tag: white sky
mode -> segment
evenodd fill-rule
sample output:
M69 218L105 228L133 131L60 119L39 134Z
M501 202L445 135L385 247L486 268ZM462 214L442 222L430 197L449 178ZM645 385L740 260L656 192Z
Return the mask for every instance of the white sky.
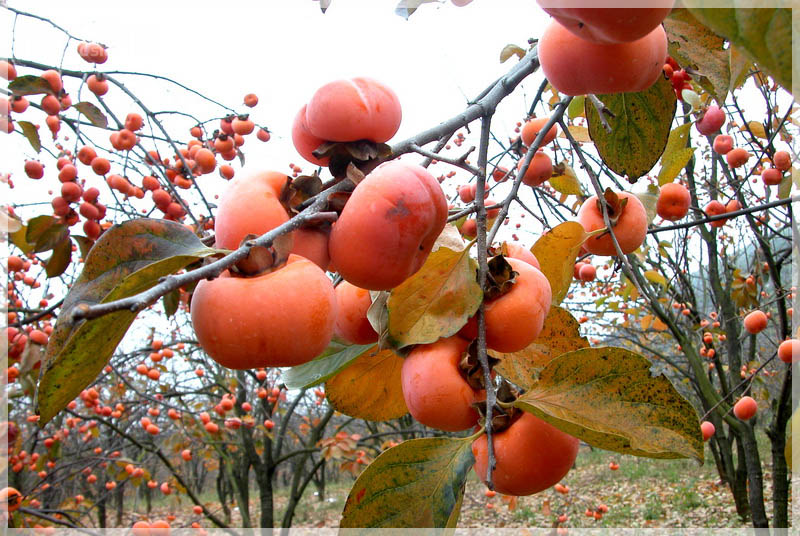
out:
M8 2L14 7L51 18L74 35L109 45L109 61L100 67L104 70L129 70L167 75L225 104L247 111L241 104L244 93L255 92L261 100L250 117L273 130L273 140L253 151L254 139L245 146L248 163L286 170L289 162L304 164L291 146L290 129L295 114L317 88L332 79L367 75L383 81L397 92L403 107L403 122L395 140L404 139L463 110L466 101L511 67L515 59L500 65L498 57L503 45L513 42L525 47L527 39L540 33L547 17L532 0L503 0L501 9L491 0L480 0L460 9L447 2L423 5L408 21L394 14L395 0L335 0L324 16L317 1L303 0L276 2L227 2L203 9L201 2L140 2L130 9L109 8L110 2L82 1L78 9L73 2L34 1ZM19 18L15 54L20 57L58 65L66 40L43 23ZM165 85L151 81L130 81L130 87L153 109L185 109L204 117L220 114L217 107L209 106L205 115L203 101L187 100L184 91L164 92ZM527 110L520 92L517 106L503 106L510 115L504 126L500 115L495 126L511 131ZM78 57L74 41L67 50L64 68L89 69L89 65ZM13 17L0 11L0 27L10 29ZM1 54L9 55L11 42L5 39ZM538 81L526 83L531 93L538 87ZM21 149L33 156L31 149L17 139ZM182 100L169 102L176 95Z

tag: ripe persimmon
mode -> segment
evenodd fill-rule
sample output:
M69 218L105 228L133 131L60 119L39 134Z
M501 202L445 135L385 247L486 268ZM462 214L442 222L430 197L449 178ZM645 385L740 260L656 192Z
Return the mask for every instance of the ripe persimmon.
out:
M732 137L733 136L720 134L716 136L713 142L713 149L716 153L721 155L725 155L733 149L733 145L734 141Z
M526 146L530 147L536 137L549 120L551 118L545 117L540 118L534 118L527 121L522 128L520 136L523 142ZM554 140L558 132L558 127L554 124L545 135L541 143L540 148Z
M527 262L512 257L505 259L517 274L515 281L510 291L493 300L485 303L486 341L488 348L501 352L515 352L523 349L536 339L541 331L551 304L552 294L549 282L542 272Z
M378 341L378 336L367 318L367 311L372 304L369 291L355 286L346 281L342 281L335 289L337 304L337 311L334 331L337 336L352 344L368 344Z
M529 495L548 489L564 478L571 468L578 454L579 440L561 431L531 414L523 412L509 427L493 436L495 457L497 463L492 475L496 491L509 495ZM475 458L474 470L479 479L485 482L488 466L488 445L487 436L483 435L473 442L472 451Z
M768 324L768 320L767 316L763 311L755 310L746 315L743 321L743 324L746 331L751 334L757 334L764 330Z
M108 92L109 88L108 82L103 78L99 75L92 74L88 77L87 82L87 86L89 90L93 93L98 96L103 96Z
M726 155L726 160L730 168L737 168L742 166L746 164L749 159L752 155L748 151L743 148L734 148L729 151Z
M295 117L292 127L292 140L296 150L302 157L313 164L320 166L327 166L329 162L329 156L319 159L313 156L312 152L325 142L325 140L314 135L310 131L306 123L306 106L303 106Z
M244 102L245 106L251 107L251 108L256 106L257 105L259 100L257 95L253 93L249 93L244 96Z
M332 338L336 311L336 296L330 279L317 265L302 257L291 254L286 264L277 270L252 277L233 277L226 271L217 279L200 281L192 295L191 310L192 322L199 342L208 355L227 368L242 369L266 367L295 366L311 360L324 350Z
M658 26L642 38L629 43L601 44L583 40L555 20L547 26L538 43L539 60L543 71L549 82L561 93L574 96L591 93L598 94L642 91L653 85L661 74L667 52L667 38L663 27Z
M396 133L400 125L402 114L398 97L390 88L378 81L368 78L359 77L351 79L333 81L319 88L310 99L306 108L306 124L310 132L316 137L327 141L346 142L365 139L378 143L386 142Z
M538 269L540 269L540 265L538 260L534 254L529 250L516 244L508 244L507 242L506 246L508 254L506 256L524 261Z
M214 225L217 247L228 249L236 249L248 234L260 235L288 221L289 217L279 200L282 190L288 179L287 175L272 171L261 171L238 176L230 182L220 199Z
M685 217L688 212L691 201L690 193L686 187L679 183L668 183L661 187L657 202L657 214L665 220L676 221Z
M552 161L547 154L540 150L534 155L526 172L521 181L527 185L533 187L541 185L552 177L553 171ZM521 170L524 160L520 158L516 169Z
M783 172L788 171L791 167L791 158L790 154L786 151L777 151L773 156L773 163L776 168Z
M777 353L779 358L782 361L786 363L793 363L800 360L800 340L796 339L789 339L784 341L779 345Z
M695 122L695 126L699 133L708 136L718 131L724 125L726 118L725 114L717 105L710 105L705 111L702 116Z
M403 362L401 377L403 395L410 414L421 423L434 428L447 431L456 431L468 429L477 423L478 413L471 405L485 398L485 392L473 389L459 370L459 364L470 342L455 335L429 344L416 346Z
M329 270L330 258L328 248L330 231L326 229L318 228L301 228L293 231L294 243L290 253L299 255L308 259L315 263L324 271Z
M329 244L331 262L344 279L361 288L372 290L387 290L393 288L418 271L426 260L436 239L444 228L447 217L447 202L438 181L423 167L398 161L390 161L379 166L357 185L332 229Z
M18 490L12 487L7 487L0 490L0 512L12 512L18 509L22 501L22 495Z
M735 403L733 410L734 415L738 418L745 421L753 417L756 413L758 408L755 400L749 396L744 396Z
M714 435L715 431L715 427L712 422L706 421L701 422L701 430L703 441L707 441Z
M783 179L783 175L781 171L774 167L772 168L768 168L763 170L761 176L763 183L768 186L772 186L779 185Z
M635 8L622 7L606 8L582 7L552 7L553 2L545 0L538 0L543 9L577 37L592 42L609 44L635 41L645 36L662 23L671 10L671 7Z
M617 218L617 223L613 228L615 236L623 253L628 254L634 251L644 242L647 232L647 216L645 208L636 196L627 192L620 192L616 194L621 200L628 199L620 215L608 214ZM592 196L584 202L578 213L578 221L588 233L606 227L601 210L598 204L598 196ZM596 255L615 256L617 252L609 232L590 238L585 242L584 247L588 252Z
M705 208L704 211L708 217L715 216L723 214L727 212L726 207L720 202L716 200L712 200ZM722 227L727 221L727 219L716 220L709 223L712 227Z

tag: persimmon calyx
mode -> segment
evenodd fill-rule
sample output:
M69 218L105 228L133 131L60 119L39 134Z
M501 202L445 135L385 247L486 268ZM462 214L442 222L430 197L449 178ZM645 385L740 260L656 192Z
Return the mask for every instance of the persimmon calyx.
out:
M486 301L491 301L509 292L514 284L518 273L514 271L503 255L498 255L489 260L487 278L484 290L484 297Z
M603 196L611 225L616 226L628 202L628 198L619 196L609 188L604 191ZM598 211L602 214L603 212L603 202L598 197L597 202Z
M276 238L270 246L251 246L248 256L234 264L230 271L232 275L244 277L252 277L261 275L268 272L272 272L282 267L288 259L293 244L293 240L291 234L285 234ZM242 239L242 245L257 238L257 235L249 234Z
M459 368L460 372L469 385L476 390L481 390L486 389L485 380L482 367L478 359L477 348L477 338L470 343L459 362ZM500 360L487 354L487 356L490 372Z

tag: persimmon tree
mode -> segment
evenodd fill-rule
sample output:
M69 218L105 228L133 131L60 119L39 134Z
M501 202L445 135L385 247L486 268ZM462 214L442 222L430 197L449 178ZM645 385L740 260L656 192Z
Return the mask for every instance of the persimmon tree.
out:
M202 120L182 111L191 141L169 131L162 115L130 91L122 73L97 68L108 58L102 46L62 33L92 70L73 70L15 57L1 65L9 81L3 129L25 136L34 150L50 152L63 187L44 215L21 204L8 212L14 254L9 260L9 395L27 400L7 426L14 466L58 468L52 453L29 458L41 436L51 447L92 448L97 458L79 468L64 468L59 482L86 478L87 492L48 509L37 494L54 493L46 469L34 485L20 480L23 504L9 519L15 526L30 523L28 516L75 527L69 512L89 497L104 524L108 500L122 501L125 485L182 496L215 526L229 526L228 498L235 500L244 526L252 526L248 486L252 469L260 492L260 525L274 527L272 487L281 463L292 462L290 502L281 524L288 527L305 489L333 457L358 474L339 522L342 527L451 527L457 524L467 477L472 468L491 492L529 495L559 484L575 461L579 440L608 451L652 458L705 458L699 411L715 425L712 450L720 474L730 485L740 514L750 510L755 527L766 526L759 457L748 402L731 414L733 403L767 372L779 375L780 387L771 391L774 526L788 526L784 431L791 415L791 364L768 369L781 342L792 335L782 266L788 261L792 154L780 154L775 143L791 141L788 41L766 50L744 32L765 24L789 32L789 9L752 10L750 19L730 10L645 9L607 25L610 9L551 11L556 20L528 47L506 46L500 60L517 62L469 103L462 112L405 140L392 141L403 115L395 92L369 77L335 81L311 92L290 130L297 151L318 169L312 174L236 170L224 162L243 161L247 136L269 141L269 131L222 104L219 117ZM751 369L745 364L740 343L743 310L759 306L778 317L770 358L756 359L757 335L749 336ZM521 110L517 133L497 132L491 125L499 104L541 69L545 72L529 110ZM148 344L128 352L122 339L166 318L171 322L171 341L143 335ZM665 348L626 334L645 309ZM214 469L223 515L202 504L196 494ZM573 287L577 279L605 293L585 313ZM203 178L216 170L229 184L218 203L204 192ZM757 254L712 229L724 225L747 229ZM740 103L753 91L761 94L769 112L752 120ZM738 287L733 250L739 247L754 276ZM712 139L728 113L743 127L729 139ZM43 142L29 115L45 112L54 143ZM406 413L420 423L445 432L414 439ZM693 387L680 393L664 373L660 358ZM357 418L375 424L400 419L400 428L366 424L367 434L347 434ZM24 168L29 180L39 180L50 166L30 160ZM117 112L104 95L114 91L137 111ZM515 245L524 219L533 247ZM423 2L402 2L397 11L410 16ZM773 292L756 290L768 271ZM747 182L759 171L768 188ZM598 279L597 257L609 258ZM701 324L713 311L720 325ZM622 346L606 346L614 337L627 338ZM712 348L725 334L727 351ZM91 98L73 103L68 91ZM691 145L693 125L703 136ZM673 236L673 256L663 237ZM655 224L656 212L671 224Z

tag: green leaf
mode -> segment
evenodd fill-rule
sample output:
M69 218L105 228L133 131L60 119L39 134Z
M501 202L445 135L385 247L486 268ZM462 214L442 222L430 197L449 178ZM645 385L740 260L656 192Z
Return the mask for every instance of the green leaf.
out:
M526 53L524 49L516 45L509 44L502 49L500 53L500 62L503 63L515 55L520 59L523 59Z
M692 457L703 463L704 448L697 414L692 405L680 395L664 375L652 376L650 372L651 363L642 356L623 348L595 347L568 352L551 361L540 374L539 382L515 402L516 406L537 416L565 432L583 440L592 446L625 454L654 458L683 458Z
M730 85L731 77L729 51L724 47L725 40L698 21L687 9L675 9L664 22L669 44L669 53L683 68L691 67L702 75L696 80L699 85L713 96L720 105L724 104Z
M28 121L18 121L17 123L21 128L23 134L29 142L33 149L38 153L40 152L41 148L41 141L36 126Z
M448 528L456 526L463 496L466 479L474 461L471 449L472 440L441 437L409 440L383 452L363 471L354 484L347 499L340 524L340 528Z
M477 310L483 298L483 294L476 280L476 261L470 257L468 249L453 250L447 247L442 247L429 255L421 269L391 291L388 301L388 323L389 337L401 348L409 345L431 343L443 337L447 337L457 332Z
M137 219L112 227L101 236L86 258L82 272L71 288L65 299L47 348L45 365L38 389L37 413L41 416L39 423L42 427L96 378L106 364L138 313L128 310L117 311L94 319L73 321L73 313L77 308L111 301L131 296L155 285L161 277L174 273L200 258L215 254L216 250L205 247L191 231L179 223L163 220Z
M792 178L790 174L786 174L783 178L781 182L778 187L778 192L777 194L779 199L787 199L791 194L792 184Z
M688 163L694 153L695 149L689 146L691 123L686 123L675 128L669 134L667 144L661 159L661 167L658 177L658 185L662 186L673 181L678 176Z
M758 67L772 77L788 91L792 91L792 8L753 8L741 7L721 8L717 7L707 8L701 7L707 2L697 1L689 10L695 18L719 35L727 39L758 64ZM740 0L735 0L734 6L744 3Z
M641 201L646 211L648 224L654 220L657 214L657 203L659 195L659 188L651 183L647 188L647 192L635 193L636 197Z
M57 277L64 273L71 261L72 249L72 243L68 235L53 248L53 252L49 259L47 260L45 269L47 277L50 278Z
M366 352L376 347L374 344L364 345L346 345L336 342L331 342L327 349L319 356L307 363L290 368L284 372L282 379L287 388L292 389L309 388L324 382L345 368L357 358Z
M14 95L21 96L40 94L52 94L53 92L52 87L46 79L32 75L22 75L24 76L19 76L8 84L8 88Z
M79 102L73 105L73 107L83 114L95 127L106 128L108 125L108 119L99 108L90 102L84 102Z
M43 215L34 218L28 221L25 239L27 243L33 245L33 251L37 253L43 252L51 250L58 244L69 236L69 230L67 226L58 222L55 217Z
M536 257L540 264L541 270L548 280L551 286L552 298L552 305L559 305L568 292L569 287L572 282L574 265L581 247L589 236L581 225L576 222L564 222L541 236L534 245L531 250Z
M585 96L581 95L573 98L568 105L567 112L569 119L573 120L579 117L584 116L584 110Z
M596 109L588 100L585 104L585 111L589 127L589 133L603 161L611 170L633 182L652 169L664 151L676 108L676 100L671 84L661 75L652 87L642 92L601 95L597 96L616 117L607 117L607 121L613 130L609 133L605 130Z

